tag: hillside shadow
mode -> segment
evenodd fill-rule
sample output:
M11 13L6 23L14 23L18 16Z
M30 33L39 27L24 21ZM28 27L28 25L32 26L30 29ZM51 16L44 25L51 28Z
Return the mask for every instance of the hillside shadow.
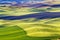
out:
M45 13L40 13L30 14L18 16L4 16L0 17L0 19L7 20L20 20L30 18L36 18L36 20L35 21L43 19L47 19L58 18L60 17L60 12L43 12Z

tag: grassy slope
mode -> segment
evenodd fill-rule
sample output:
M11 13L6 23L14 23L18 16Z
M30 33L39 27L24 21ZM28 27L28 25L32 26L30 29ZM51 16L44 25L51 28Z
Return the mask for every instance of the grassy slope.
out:
M9 21L8 20L4 22L4 20L1 20L0 23L2 26L4 26L4 27L2 27L0 26L1 28L0 28L0 38L1 40L45 40L45 38L44 37L46 37L46 40L49 40L49 38L51 39L51 38L54 39L54 38L59 38L60 37L59 35L60 35L60 25L57 24L60 24L60 20L59 20L60 18L55 18L55 19L45 19L45 20L37 21L37 22L25 22L25 21L23 21L22 20L20 21L21 20ZM52 22L52 21L54 21ZM4 23L3 22L4 22ZM22 29L21 29L22 28ZM41 38L42 37L42 38Z
M4 9L0 8L0 10L4 10L6 12L0 12L0 14L3 14L11 16L13 15L14 16L24 15L29 14L36 13L38 12L33 12L29 11L32 9L30 8L5 8L7 7L3 8Z
M60 33L60 25L57 24L60 24L60 18L51 19L47 19L41 20L35 22L31 21L36 19L33 18L31 19L17 20L9 21L11 20L0 20L0 39L3 40L49 40L50 38L54 39L52 38L59 38L60 36L59 37ZM25 12L22 12L20 8L19 10L17 9L18 10L14 10L18 12L15 12L9 9L8 10L6 9L5 8L6 12L0 12L0 14L12 15L17 15L15 16L20 15L24 15ZM28 13L28 14L32 12L27 11L26 13ZM45 36L46 38L47 39L44 38ZM23 10L23 9L22 8L22 10ZM25 10L26 12L26 9ZM21 11L21 12L20 13L20 11ZM12 14L12 13L13 13L14 14ZM18 14L15 14L16 13ZM26 14L25 13L25 15L26 15ZM27 20L29 21L26 21Z

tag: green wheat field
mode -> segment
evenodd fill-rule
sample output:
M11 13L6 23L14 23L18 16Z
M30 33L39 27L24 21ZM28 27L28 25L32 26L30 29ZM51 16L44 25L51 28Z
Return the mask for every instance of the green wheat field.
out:
M60 18L46 19L39 20L37 21L32 21L36 19L34 18L26 18L28 19L16 20L6 20L0 19L0 40L59 40L60 36ZM35 11L38 10L43 10L45 13L45 11L52 12L60 12L60 8L53 8L50 10L45 9L47 8L40 8L36 9L32 8L34 9L28 8L13 8L3 7L5 8L1 7L0 8L0 16L18 16L30 14L35 13L39 13L43 11ZM32 12L32 10L33 10L33 11Z

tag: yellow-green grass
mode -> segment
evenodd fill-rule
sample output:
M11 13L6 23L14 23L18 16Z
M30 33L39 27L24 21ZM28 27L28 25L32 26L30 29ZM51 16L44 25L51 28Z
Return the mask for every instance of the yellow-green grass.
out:
M33 12L29 11L33 8L7 8L5 9L1 8L0 10L3 10L7 12L0 12L0 14L3 14L11 16L16 16L29 14L36 13L38 12Z
M23 20L24 21L20 20L16 20L12 21L7 20L5 21L6 20L1 20L0 22L1 26L2 24L11 25L11 26L14 25L18 25L16 26L20 27L26 31L28 36L35 37L45 37L56 36L60 35L60 24L59 26L60 22L60 19L59 21L60 18L54 18L56 19L47 19L41 20L34 22L26 22Z
M43 19L43 20L34 21L35 20L35 18L27 18L27 19L22 19L22 20L0 20L0 40L50 40L51 37L53 40L55 40L55 38L57 39L57 38L60 38L60 25L59 24L60 24L60 18L54 18L54 19ZM20 9L17 8L18 9L12 10L12 9L10 10L9 8L5 9L6 12L2 12L0 14L6 14L6 15L9 15L12 16L13 15L13 16L18 16L18 15L26 15L26 14L30 14L35 12L29 12L29 8L26 8L26 9L25 8L20 8ZM44 39L47 38L47 39ZM23 10L25 10L23 11ZM44 37L46 37L44 38ZM4 9L4 8L3 8ZM8 9L8 10L7 10ZM25 11L25 12L24 12ZM25 13L25 14L24 14Z
M19 26L14 25L10 26L12 25L0 25L0 40L11 40L20 39L25 36L26 36L26 32L21 28L17 27Z
M9 8L9 7L0 8L0 10L4 10L5 12L0 12L0 14L3 14L7 16L20 16L20 15L32 14L32 13L40 13L40 12L60 12L60 8L53 8L49 10L47 8ZM40 10L40 11L37 11L37 10ZM44 10L44 11L41 11L41 10ZM35 12L36 11L36 12Z
M60 12L60 8L51 8L52 9L47 11L49 12Z

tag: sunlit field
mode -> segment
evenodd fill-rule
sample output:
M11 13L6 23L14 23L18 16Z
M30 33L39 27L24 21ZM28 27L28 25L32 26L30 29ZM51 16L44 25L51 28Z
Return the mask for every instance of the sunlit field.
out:
M32 8L10 8L6 7L2 8L1 6L0 11L4 11L0 13L1 14L8 15L13 16L11 15L16 16L29 14L36 13L38 12L33 12L35 11L31 12Z
M4 7L0 7L0 14L6 15L10 15L13 16L11 15L16 16L23 15L35 13L46 12L60 12L60 8L49 8L51 9L45 8L24 8L26 7L22 8L14 8Z
M54 18L42 19L35 21L33 21L37 19L35 18L29 18L18 20L8 20L0 19L0 40L59 40L60 36L60 18L58 17L59 18ZM1 16L0 17L5 16L18 16L30 14L40 13L45 12L60 12L60 8L54 8L50 9L44 8L15 8L11 7L13 8L6 7L2 8L4 7L0 7L0 14Z

